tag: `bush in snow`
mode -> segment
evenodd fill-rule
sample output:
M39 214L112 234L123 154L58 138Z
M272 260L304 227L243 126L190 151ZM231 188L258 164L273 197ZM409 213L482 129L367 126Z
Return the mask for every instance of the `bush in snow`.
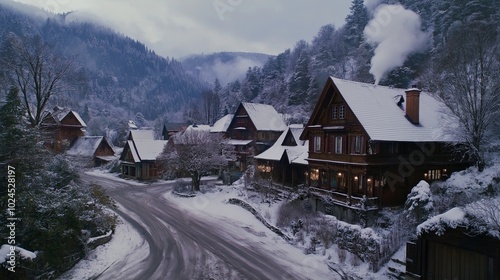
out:
M405 204L405 208L403 214L409 223L410 226L413 227L421 223L429 218L433 211L434 207L432 195L429 184L422 180L414 187L412 189L410 193L407 197Z
M497 238L500 238L500 197L496 197L489 199L484 199L474 202L470 204L465 207L465 211L469 219L470 223L471 230L478 233L478 234L485 233Z

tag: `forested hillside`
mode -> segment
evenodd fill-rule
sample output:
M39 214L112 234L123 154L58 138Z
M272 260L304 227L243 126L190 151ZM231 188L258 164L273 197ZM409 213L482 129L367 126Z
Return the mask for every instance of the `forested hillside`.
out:
M4 42L10 32L21 38L39 35L47 43L53 46L56 52L64 54L68 59L74 57L77 63L77 71L73 74L72 85L63 93L52 96L49 107L53 105L69 106L81 112L92 134L103 134L110 129L116 130L122 128L128 119L134 119L137 114L138 119L153 120L162 115L164 119L169 116L173 118L188 104L196 101L208 85L194 76L187 74L180 62L172 58L161 57L141 43L119 34L107 28L87 22L65 22L66 15L49 15L48 19L23 13L7 4L0 4L0 42Z
M459 33L476 29L481 31L481 36L491 38L496 42L499 25L499 13L500 7L496 0L480 0L420 1L402 0L398 2L390 0L378 1L353 0L344 26L324 25L311 42L299 41L293 47L278 55L269 59L265 65L248 69L245 79L228 84L222 91L222 96L227 96L224 107L234 108L240 100L266 103L274 105L279 111L289 113L294 121L302 122L306 121L315 103L327 76L331 75L339 78L404 88L414 84L427 89L429 72L440 67L437 63L451 51L452 38L463 36Z

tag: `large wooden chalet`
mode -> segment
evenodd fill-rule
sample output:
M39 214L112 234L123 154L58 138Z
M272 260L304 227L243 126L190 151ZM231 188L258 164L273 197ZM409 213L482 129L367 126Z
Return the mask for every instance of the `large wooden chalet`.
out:
M273 145L282 133L287 127L283 120L282 116L277 112L273 106L269 105L253 103L241 103L238 107L226 131L226 137L230 139L229 144L234 145L239 163L239 167L242 171L246 169L248 161L253 159L253 156L266 150Z
M406 90L342 80L330 77L325 84L314 110L301 136L301 140L309 140L309 186L314 198L314 205L320 208L325 207L324 200L329 201L330 211L341 219L352 220L353 209L374 210L384 206L402 205L411 189L422 179L429 181L445 179L451 172L464 168L464 163L455 160L448 148L447 143L455 141L446 135L444 127L450 125L442 110L444 106L430 95L415 88Z
M40 126L47 135L45 142L45 146L56 153L62 152L65 147L68 148L71 143L79 137L84 136L85 132L86 124L77 112L69 109L55 106L53 110L46 112L41 122Z

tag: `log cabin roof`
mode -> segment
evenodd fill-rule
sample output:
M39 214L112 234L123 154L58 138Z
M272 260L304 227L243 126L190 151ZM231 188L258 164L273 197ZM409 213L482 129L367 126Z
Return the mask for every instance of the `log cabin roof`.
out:
M45 125L59 125L64 126L83 127L81 128L88 127L84 121L81 117L77 112L70 109L56 106L52 111L46 112L43 118L42 123Z
M308 164L304 159L304 163L299 159L307 157L308 149L308 141L303 141L298 138L302 132L304 128L302 127L298 127L290 126L283 132L274 144L268 149L255 157L256 159L276 161L280 161L286 153L289 163L291 163L298 159L300 164ZM286 145L285 141L287 137L292 137L297 145L293 146Z
M215 133L220 133L227 132L227 130L233 118L234 114L228 114L216 121L210 130L210 132Z
M321 125L318 121L321 115L329 106L334 94L340 94L363 128L369 136L371 140L380 141L423 142L447 142L454 141L450 133L446 133L446 128L457 128L456 123L445 112L446 106L427 92L420 92L420 122L416 125L411 123L405 115L405 101L398 107L396 97L405 96L405 90L383 86L350 81L329 77L322 92L307 126L311 127ZM308 137L303 133L302 138Z
M284 122L282 116L277 112L273 106L264 104L252 103L248 103L244 102L239 106L243 106L248 115L255 127L259 131L282 131L286 130L287 126Z
M154 131L152 130L130 130L128 140L140 141L147 140L154 140Z
M166 140L146 140L136 141L128 140L125 147L120 160L124 160L124 156L127 152L129 150L135 163L138 163L144 161L155 161L158 156L163 152L164 146L169 142Z
M99 146L104 142L104 145L108 145L111 150L113 150L111 146L107 140L102 136L86 136L77 138L66 153L69 155L86 156L94 156Z

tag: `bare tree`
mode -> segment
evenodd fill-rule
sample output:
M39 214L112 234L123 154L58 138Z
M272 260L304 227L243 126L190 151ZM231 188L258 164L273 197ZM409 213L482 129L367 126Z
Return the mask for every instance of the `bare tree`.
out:
M53 47L43 41L40 36L36 36L22 39L12 33L7 36L0 55L0 60L6 67L9 72L8 76L19 89L22 95L23 105L28 112L29 120L32 126L40 125L43 115L43 111L51 96L61 90L62 81L65 76L74 69L75 58L66 59L60 55L55 53Z
M162 154L158 159L164 167L164 170L183 174L188 174L192 180L192 191L200 191L201 177L217 171L227 165L230 160L234 160L234 147L225 144L225 140L218 134L213 134L207 131L196 130L192 129L175 135L170 143L166 145Z
M499 41L495 26L477 22L459 27L450 33L441 55L426 81L431 91L435 93L447 106L453 117L458 118L460 129L455 136L465 144L459 147L461 154L474 162L480 171L485 168L485 152L490 134L500 115L500 82L498 78L500 73Z

